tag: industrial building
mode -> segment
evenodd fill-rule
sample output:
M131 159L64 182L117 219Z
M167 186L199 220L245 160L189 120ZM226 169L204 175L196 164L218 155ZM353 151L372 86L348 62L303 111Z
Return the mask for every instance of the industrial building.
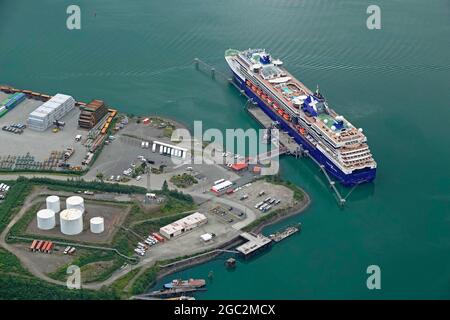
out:
M49 209L42 209L37 212L37 225L39 229L44 230L50 230L54 228L56 223L55 218L55 212Z
M94 217L90 219L90 231L93 233L98 234L103 232L104 230L104 218L102 217Z
M103 100L93 100L85 106L80 106L81 111L78 122L78 127L86 129L91 129L109 112Z
M59 213L61 208L60 207L60 198L57 196L51 195L53 196L48 196L46 199L46 208L53 211L55 213Z
M69 209L77 209L83 214L84 214L85 208L84 204L84 200L82 197L78 196L72 196L66 199L66 208Z
M224 181L219 183L212 186L211 191L216 192L214 193L219 193L231 187L234 184L231 181L227 180Z
M75 100L70 96L62 94L57 94L33 111L30 114L27 121L29 128L38 131L44 131L52 125L54 121L59 120L65 116L69 112L74 108L75 104Z
M158 152L163 155L167 155L180 158L185 159L187 154L187 149L183 148L173 145L157 141L154 141L152 147L152 151L154 152Z
M160 228L160 234L169 239L173 238L193 229L197 227L207 223L207 217L201 213L197 212L192 214L174 222L170 224Z
M68 235L75 235L80 234L83 230L83 216L81 211L77 209L65 209L60 214L60 229L63 234Z

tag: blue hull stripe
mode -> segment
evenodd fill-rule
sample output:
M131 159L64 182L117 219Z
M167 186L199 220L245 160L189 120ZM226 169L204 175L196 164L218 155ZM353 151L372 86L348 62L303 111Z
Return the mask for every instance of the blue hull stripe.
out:
M294 138L297 143L301 145L303 149L308 150L310 155L319 163L323 165L326 170L332 177L345 186L352 186L373 181L376 175L376 169L366 168L367 169L356 170L350 174L346 174L332 163L322 152L313 146L302 137L296 130L286 123L284 119L275 112L256 95L237 74L233 72L235 83L243 90L244 90L247 96L253 99L264 112L274 121L278 121L282 130L288 132L290 136Z

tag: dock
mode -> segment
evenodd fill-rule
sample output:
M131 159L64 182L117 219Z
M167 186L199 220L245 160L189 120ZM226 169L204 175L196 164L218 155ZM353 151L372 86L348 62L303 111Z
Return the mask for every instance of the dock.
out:
M248 241L236 248L239 253L246 258L251 256L262 250L271 246L272 240L265 236L261 234L255 235L251 233L244 232L239 236L243 238Z
M202 291L207 291L207 289L205 288L179 288L175 289L170 289L155 291L147 293L140 295L134 296L133 299L140 300L147 300L150 298L167 298L181 296L179 295L191 294Z
M302 145L297 143L287 132L279 131L279 145L275 150L262 154L258 155L258 159L261 164L266 164L273 158L281 155L288 154L298 157L307 156L317 164L327 180L330 187L333 192L338 204L342 207L344 206L348 197L354 189L355 187L352 188L344 198L337 188L334 182L330 177L323 166L308 153L308 150L303 149ZM247 100L245 108L250 115L266 129L273 127L274 123L270 117L266 115L244 91L236 85L232 79L223 72L217 71L215 67L205 62L198 58L194 58L194 64L197 70L210 73L213 80L216 79L216 75L219 75L219 77L235 87Z
M279 151L273 150L266 154L262 154L258 156L258 161L263 162L272 157L288 154L298 157L302 156L303 150L300 145L296 143L294 139L285 132L283 131L279 131L279 135L277 137L277 142L274 143L278 150ZM266 129L274 128L274 123L270 117L266 115L262 109L253 105L253 104L250 100L246 105L246 109L249 114Z
M287 227L287 228L283 230L270 235L269 234L269 238L275 242L279 242L283 240L300 231L301 229L301 225L299 222L299 224Z

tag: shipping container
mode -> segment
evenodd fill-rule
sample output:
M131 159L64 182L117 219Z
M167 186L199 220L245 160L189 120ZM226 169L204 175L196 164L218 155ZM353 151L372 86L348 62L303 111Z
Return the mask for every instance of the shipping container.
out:
M30 247L30 251L34 251L34 250L36 246L38 241L37 240L33 240L33 241Z
M35 251L39 251L42 246L44 242L45 241L40 240L40 242L39 240L35 248Z

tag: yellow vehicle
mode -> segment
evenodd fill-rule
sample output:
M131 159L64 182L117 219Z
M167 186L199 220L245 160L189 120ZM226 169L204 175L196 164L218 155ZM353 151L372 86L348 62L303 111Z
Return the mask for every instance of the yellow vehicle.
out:
M52 132L55 133L59 132L59 129L57 128L53 128Z

